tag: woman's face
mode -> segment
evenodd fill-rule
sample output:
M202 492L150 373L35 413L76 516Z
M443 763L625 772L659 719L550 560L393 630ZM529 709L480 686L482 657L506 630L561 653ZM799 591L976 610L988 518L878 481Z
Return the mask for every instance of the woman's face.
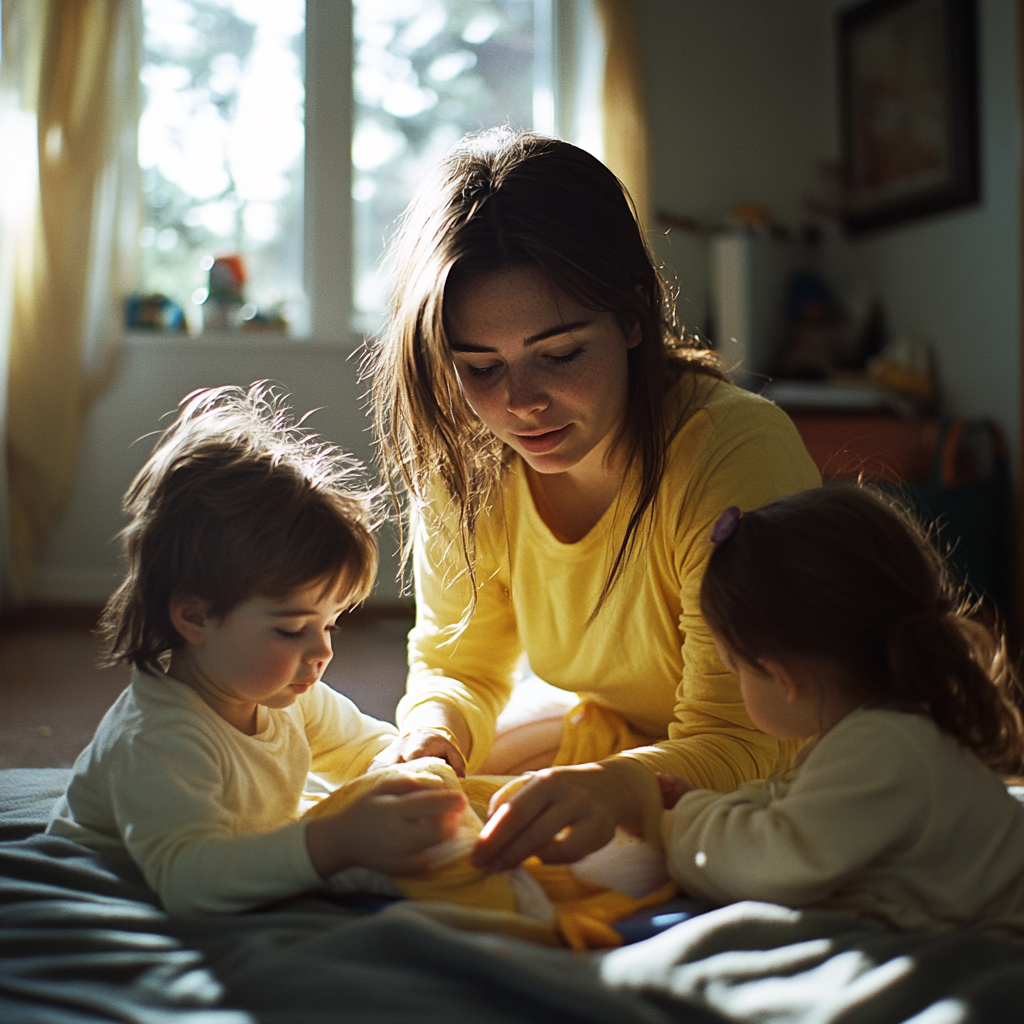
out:
M446 296L446 322L453 359L465 397L483 424L498 438L515 449L536 473L585 472L602 469L604 457L625 415L627 400L627 350L640 342L639 327L626 338L613 314L587 308L550 283L539 269L526 266L469 279Z

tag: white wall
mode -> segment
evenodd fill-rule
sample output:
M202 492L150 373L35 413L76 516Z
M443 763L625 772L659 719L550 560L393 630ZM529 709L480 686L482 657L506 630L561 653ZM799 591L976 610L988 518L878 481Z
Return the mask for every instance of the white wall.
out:
M837 239L825 249L826 264L835 279L848 282L861 279L884 299L892 333L917 332L931 343L937 354L945 408L948 413L995 418L1016 453L1020 407L1020 229L1021 112L1019 103L1016 0L980 0L978 8L981 163L982 175L981 202L873 233L854 242ZM836 105L829 102L831 151L838 152ZM834 93L832 64L827 80ZM836 11L850 4L831 1Z
M738 203L763 203L777 221L794 227L808 218L803 198L817 189L816 166L839 155L835 17L852 0L645 0L640 6L652 151L654 209L717 221ZM937 350L946 413L993 416L1016 451L1020 410L1019 191L1021 129L1015 0L979 0L979 61L983 184L981 203L876 232L854 242L828 224L820 264L840 294L866 286L882 297L892 331L923 335ZM707 291L706 246L699 238L673 230L667 239L652 232L657 252L678 277L683 320L703 326Z
M815 183L816 163L827 154L827 98L822 88L827 66L828 24L819 0L646 0L638 5L646 72L645 81L652 156L652 209L717 223L739 203L763 204L775 220L794 228L807 219L801 200ZM652 240L660 257L676 271L681 294L680 314L684 321L703 326L708 291L706 245L703 239L674 229L668 237L652 223Z
M195 388L228 384L247 385L259 379L277 380L290 395L296 414L319 408L307 421L312 429L366 461L370 459L369 421L363 413L365 385L357 383L357 365L343 345L256 339L206 341L158 336L135 338L128 342L116 381L92 409L85 426L81 459L74 494L49 544L41 564L37 600L60 602L101 602L108 596L122 573L114 538L125 522L120 509L121 496L151 450L153 438L138 440L168 424L163 414L174 409L182 397ZM382 567L372 602L388 602L398 599L392 537L386 533L381 537Z

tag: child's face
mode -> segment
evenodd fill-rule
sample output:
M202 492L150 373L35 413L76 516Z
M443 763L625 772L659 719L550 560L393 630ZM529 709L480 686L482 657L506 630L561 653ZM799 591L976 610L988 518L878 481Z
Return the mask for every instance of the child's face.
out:
M260 704L269 708L286 708L318 681L333 655L331 637L338 616L348 604L345 589L325 593L322 581L299 589L283 598L255 597L242 602L221 618L202 616L201 625L183 649L175 650L169 674L197 690L222 716L237 725Z
M803 739L817 732L814 723L808 721L805 707L790 678L777 664L769 662L764 670L737 656L717 638L715 642L723 665L738 676L742 698L749 717L755 726L768 735L778 739Z

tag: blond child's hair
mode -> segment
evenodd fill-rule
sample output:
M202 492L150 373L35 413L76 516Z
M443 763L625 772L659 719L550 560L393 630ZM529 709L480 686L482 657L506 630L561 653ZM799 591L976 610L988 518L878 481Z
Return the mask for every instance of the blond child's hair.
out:
M344 587L353 606L367 597L377 574L374 495L357 481L361 466L355 459L327 444L292 419L284 397L264 381L247 388L223 387L195 391L182 400L177 418L162 435L125 495L123 507L132 519L120 534L128 566L126 577L105 607L99 626L106 664L130 663L146 671L159 670L165 653L185 644L170 620L169 603L174 594L187 594L208 602L211 616L223 616L251 597L278 597L321 580L326 591Z

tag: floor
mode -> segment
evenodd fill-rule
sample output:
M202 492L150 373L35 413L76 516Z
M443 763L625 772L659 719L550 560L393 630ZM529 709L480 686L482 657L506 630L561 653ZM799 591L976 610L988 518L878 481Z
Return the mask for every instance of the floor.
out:
M70 766L89 740L101 718L130 680L128 667L96 668L97 642L91 631L97 611L90 609L63 609L51 616L36 614L0 623L0 768ZM405 638L412 621L403 617L376 617L365 613L359 618L352 617L334 637L335 656L323 677L331 686L350 697L364 712L392 721L395 707L405 688Z

